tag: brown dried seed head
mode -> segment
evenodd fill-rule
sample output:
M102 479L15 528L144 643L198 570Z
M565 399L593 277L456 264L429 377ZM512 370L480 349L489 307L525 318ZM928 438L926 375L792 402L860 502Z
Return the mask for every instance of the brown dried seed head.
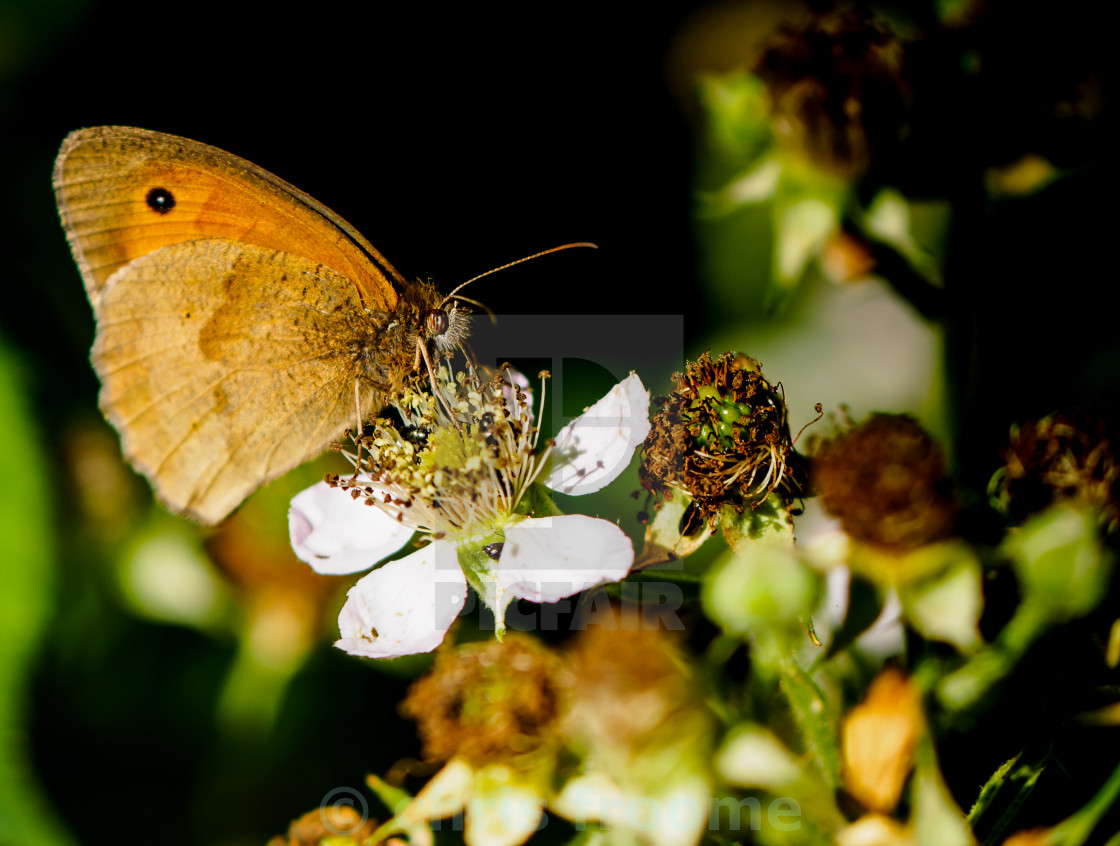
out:
M761 375L761 365L751 357L730 351L713 360L708 352L687 366L685 373L673 376L677 386L669 396L657 398L649 436L645 440L639 476L643 487L659 498L671 500L673 489L691 496L702 520L712 525L724 503L740 509L759 505L772 491L779 490L789 501L802 494L804 479L792 447L783 395Z
M537 749L552 739L553 726L561 710L562 672L559 659L533 638L510 634L501 642L472 643L438 652L431 673L414 683L401 707L402 714L417 721L425 759L442 760L457 756L476 766L507 760Z
M939 447L914 419L906 415L875 413L865 422L818 446L812 465L812 482L826 510L840 520L845 531L855 539L888 549L903 551L927 544L951 534L957 510Z
M1012 427L1008 446L1002 453L1005 464L993 478L990 493L1003 509L1018 520L1057 501L1074 502L1098 509L1107 530L1113 531L1120 526L1120 468L1113 451L1110 429L1099 415L1080 410L1057 412L1040 419Z

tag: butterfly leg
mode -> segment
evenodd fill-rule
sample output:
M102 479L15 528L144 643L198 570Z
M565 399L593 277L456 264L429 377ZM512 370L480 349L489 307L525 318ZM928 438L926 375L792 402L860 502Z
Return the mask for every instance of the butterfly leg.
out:
M438 389L432 364L426 345L423 341L418 339L417 341L418 357L422 356L428 373L433 393L443 405L456 429L460 428L456 415L447 400Z
M355 376L354 383L356 422L356 433L360 438L364 430L362 423L360 392L359 379Z

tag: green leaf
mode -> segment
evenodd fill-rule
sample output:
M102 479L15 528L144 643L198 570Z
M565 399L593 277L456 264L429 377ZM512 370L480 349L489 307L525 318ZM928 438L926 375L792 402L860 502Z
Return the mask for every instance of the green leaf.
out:
M1008 776L1012 767L1018 762L1019 754L1002 764L992 775L982 787L977 799L969 810L967 818L968 823L974 827L976 823L993 803L1001 789L1008 781Z
M1029 798L1046 767L1046 761L1023 765L1015 769L1006 783L1014 789L1014 793L999 819L988 833L984 841L985 846L1001 843L1006 832L1011 829L1015 817ZM969 820L973 817L970 811Z

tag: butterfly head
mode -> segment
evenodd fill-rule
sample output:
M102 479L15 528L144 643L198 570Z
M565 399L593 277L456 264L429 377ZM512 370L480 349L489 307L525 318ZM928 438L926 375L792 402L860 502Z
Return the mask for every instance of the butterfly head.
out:
M458 303L449 298L437 307L429 309L424 315L422 321L422 331L423 339L441 354L449 354L459 347L469 334L469 309L461 308Z

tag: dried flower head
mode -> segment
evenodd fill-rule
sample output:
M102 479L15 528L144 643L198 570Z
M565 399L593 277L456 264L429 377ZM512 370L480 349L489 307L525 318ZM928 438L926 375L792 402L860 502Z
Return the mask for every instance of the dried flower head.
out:
M1005 464L992 478L988 491L999 508L1020 519L1057 501L1073 502L1097 509L1107 530L1111 532L1120 526L1120 468L1114 455L1107 426L1101 418L1082 412L1052 414L1039 420L1012 426L1009 445L1002 453Z
M783 395L762 376L760 363L744 354L728 352L713 361L708 352L687 366L685 374L674 374L675 388L669 396L657 398L650 434L646 438L639 475L642 486L653 494L669 500L677 490L692 498L697 522L713 526L722 506L728 503L738 510L759 505L776 490L789 502L803 494L805 478L802 465L793 449Z
M942 454L938 446L914 419L906 415L875 413L865 422L819 445L813 459L812 482L826 510L840 520L844 529L852 538L894 551L906 551L945 537L953 530L956 512L950 480L946 475Z
M554 725L561 711L560 661L547 648L531 638L513 635L501 643L493 641L467 644L437 653L432 673L414 683L401 707L403 714L417 721L425 758L434 760L462 759L476 769L495 762L504 762L546 746L552 738Z
M784 27L772 36L753 70L770 89L773 133L786 145L805 154L818 167L847 178L859 176L882 149L896 144L903 133L911 99L910 88L903 74L903 47L891 31L858 10L845 10L814 18L806 27Z

